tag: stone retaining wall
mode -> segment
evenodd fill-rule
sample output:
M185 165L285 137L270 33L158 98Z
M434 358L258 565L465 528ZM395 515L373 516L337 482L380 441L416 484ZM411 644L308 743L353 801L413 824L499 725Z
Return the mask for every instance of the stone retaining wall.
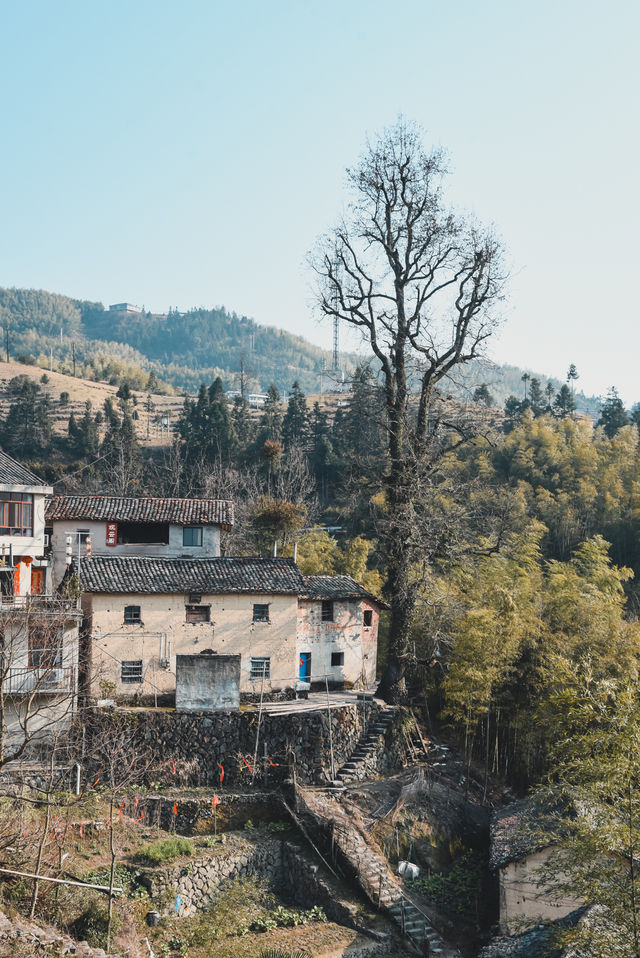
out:
M215 786L220 784L220 764L224 766L224 785L249 784L254 778L253 766L258 718L257 711L198 713L184 713L169 711L118 709L113 710L95 709L88 722L84 765L90 775L94 770L91 764L91 728L101 729L113 723L127 723L132 729L132 748L148 749L152 754L154 767L148 778L166 785ZM295 773L295 779L305 784L327 782L330 776L329 714L323 710L274 715L267 713L262 715L254 782L276 785ZM365 715L368 724L375 721L382 706L368 702L365 714L361 706L348 705L330 710L334 760L336 770L347 760L363 733Z
M221 887L225 882L238 877L253 875L266 879L274 890L280 890L282 878L282 841L270 837L262 836L256 841L234 834L232 840L215 847L209 854L165 869L144 870L141 874L141 881L147 888L152 899L168 912L176 909L176 898L180 894L180 907L194 910L204 908L211 904L221 892Z

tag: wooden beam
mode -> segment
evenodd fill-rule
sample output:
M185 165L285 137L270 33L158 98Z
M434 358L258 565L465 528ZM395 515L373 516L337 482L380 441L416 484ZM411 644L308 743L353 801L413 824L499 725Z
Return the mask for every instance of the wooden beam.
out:
M79 881L62 879L41 875L10 870L4 868L0 868L0 873L18 877L24 877L37 880L42 880L57 883L62 883L68 885L72 885L96 889L109 893L109 886L101 885ZM123 887L114 887L113 891L119 893L123 892Z

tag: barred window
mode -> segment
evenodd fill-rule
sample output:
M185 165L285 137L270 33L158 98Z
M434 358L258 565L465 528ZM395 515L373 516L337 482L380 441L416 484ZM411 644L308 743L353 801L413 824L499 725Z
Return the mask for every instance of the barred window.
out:
M260 680L264 676L265 679L270 678L270 657L252 657L251 660L250 679L255 680Z
M344 666L344 652L331 652L331 666L335 667Z
M269 622L269 604L265 604L253 603L253 622Z
M124 684L139 683L143 683L142 666L142 660L131 660L129 661L122 661L121 666L121 682Z
M372 610L365 610L363 614L363 621L364 627L372 627L372 620L373 614Z
M141 607L137 605L131 605L129 606L125 606L124 611L124 624L141 624Z
M334 604L333 600L322 600L321 620L324 622L334 622Z

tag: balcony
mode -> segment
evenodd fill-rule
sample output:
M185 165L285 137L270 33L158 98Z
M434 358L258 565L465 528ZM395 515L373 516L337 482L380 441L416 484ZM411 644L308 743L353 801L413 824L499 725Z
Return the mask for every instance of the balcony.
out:
M31 613L40 616L55 616L67 619L80 619L82 615L79 599L63 597L58 595L33 594L29 595L9 595L1 594L0 599L0 612L4 613L13 611L23 613Z
M65 667L37 668L17 668L8 670L3 685L3 692L4 696L49 695L69 695L75 693L76 688L75 669L72 665Z

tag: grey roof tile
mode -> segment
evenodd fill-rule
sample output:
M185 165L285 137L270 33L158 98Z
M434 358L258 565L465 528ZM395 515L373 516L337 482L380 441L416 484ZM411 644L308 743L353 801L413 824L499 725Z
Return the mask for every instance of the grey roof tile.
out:
M229 527L233 525L233 504L231 500L179 498L141 497L76 496L55 495L48 500L46 510L47 521L66 520L89 520L114 522L125 521L159 523L173 523L179 525L220 525Z
M87 593L145 594L185 594L191 592L206 594L232 594L236 593L269 594L290 594L297 595L303 591L303 579L293 560L285 558L224 557L187 559L134 556L96 556L81 561L80 574L83 591Z
M39 478L5 452L0 451L0 483L15 485L40 486L47 488L50 485Z
M366 599L373 601L382 606L386 605L383 601L371 593L349 576L345 575L304 575L304 591L303 598L312 599L331 599L335 600L348 599Z

